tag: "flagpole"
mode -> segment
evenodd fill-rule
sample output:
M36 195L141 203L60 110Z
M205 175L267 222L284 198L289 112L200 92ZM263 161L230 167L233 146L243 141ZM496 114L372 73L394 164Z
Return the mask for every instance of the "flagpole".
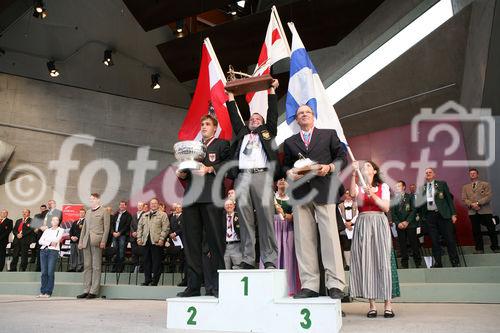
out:
M207 49L209 53L211 58L217 65L216 67L219 72L221 79L224 84L225 85L227 81L223 71L221 67L217 57L211 43L209 37L205 38L204 43L206 43Z
M367 185L363 176L359 168L358 167L357 172L358 176L361 183L363 187L367 187ZM295 34L298 36L298 33L295 27L293 22L287 22L288 26L292 33L292 35ZM352 161L356 161L351 149L350 149L349 145L346 145L348 154Z
M272 14L274 15L278 25L279 30L280 28L280 33L283 37L288 51L288 54L291 55L291 51L286 35L283 27L277 10L275 5L273 5L272 8Z

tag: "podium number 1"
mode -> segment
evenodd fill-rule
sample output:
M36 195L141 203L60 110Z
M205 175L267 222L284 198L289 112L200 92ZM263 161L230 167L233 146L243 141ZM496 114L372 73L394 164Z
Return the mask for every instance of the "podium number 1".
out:
M187 309L188 314L189 313L191 313L191 315L187 321L187 325L196 325L197 323L194 319L197 313L196 307L192 306Z
M248 277L246 276L241 279L241 282L243 282L243 292L244 296L248 296Z
M304 321L300 322L300 326L304 329L308 329L311 327L312 323L310 317L310 312L307 308L303 308L300 313L304 316L303 317Z

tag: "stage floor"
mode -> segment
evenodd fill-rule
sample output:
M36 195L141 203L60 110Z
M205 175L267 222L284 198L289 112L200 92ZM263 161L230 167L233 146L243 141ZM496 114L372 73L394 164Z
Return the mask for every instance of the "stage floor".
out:
M73 298L56 297L48 299L37 299L33 297L21 295L8 296L0 294L0 331L7 332L29 332L35 330L39 332L61 333L74 332L166 332L166 301L131 300L77 300ZM343 305L343 309L348 315L344 318L342 332L390 332L405 333L448 332L459 333L497 332L500 325L500 304L395 304L396 319L385 319L381 317L374 319L366 319L367 304L356 302ZM379 313L384 308L379 304Z

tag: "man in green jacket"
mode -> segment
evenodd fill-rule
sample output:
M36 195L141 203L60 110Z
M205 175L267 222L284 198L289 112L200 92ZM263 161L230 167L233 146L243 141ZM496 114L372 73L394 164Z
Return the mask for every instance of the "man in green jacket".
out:
M409 221L409 217L414 208L414 201L410 193L405 193L406 185L404 181L400 180L396 183L395 190L395 196L390 211L393 222L396 226L402 260L401 262L402 268L408 268L409 255L408 254L408 242L410 243L416 268L420 268L421 264L421 257L419 244L417 236L417 227L419 226L419 222L415 221Z
M416 208L409 217L410 222L417 221L417 214L425 219L432 242L432 251L435 262L432 268L438 268L442 267L442 261L441 259L442 253L440 241L442 237L446 242L451 263L453 267L459 267L460 263L455 238L455 230L454 225L457 221L456 211L453 202L453 197L446 182L435 179L436 175L432 168L427 168L425 171L426 184L417 190Z

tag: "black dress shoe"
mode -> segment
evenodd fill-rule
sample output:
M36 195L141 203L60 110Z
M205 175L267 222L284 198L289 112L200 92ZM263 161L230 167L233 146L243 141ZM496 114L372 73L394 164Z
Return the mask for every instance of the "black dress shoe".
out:
M340 289L336 288L331 288L328 290L328 294L330 298L335 299L342 299L345 295Z
M76 272L76 270L74 269L68 269L67 272Z
M461 264L459 263L452 263L452 267L461 267Z
M88 298L86 297L90 294L86 293L82 293L84 294L77 295L76 298L79 299L83 299Z
M309 289L305 288L304 288L299 292L292 297L295 299L299 299L308 298L319 297L319 293Z
M145 282L140 285L142 286L148 286L152 283L150 282Z
M18 270L16 269L10 269L7 271L11 272L15 272Z
M85 270L82 268L80 269L78 269L77 272L82 272Z
M241 269L255 269L255 267L254 266L249 264L245 262L241 262L241 264L239 265Z
M270 262L265 262L264 264L264 268L267 269L276 269L276 267L274 263Z
M178 293L177 296L178 297L190 297L201 296L200 290L198 288L198 290L187 288L183 291Z
M176 285L180 287L185 287L187 286L187 282L186 280L182 280L181 282Z
M154 286L158 286L158 282L153 282L149 285Z
M432 268L442 268L443 267L442 264L435 264L430 267Z
M205 295L206 296L214 296L214 294L212 290L206 290Z
M86 298L89 299L93 299L97 298L97 295L95 294L89 293Z

